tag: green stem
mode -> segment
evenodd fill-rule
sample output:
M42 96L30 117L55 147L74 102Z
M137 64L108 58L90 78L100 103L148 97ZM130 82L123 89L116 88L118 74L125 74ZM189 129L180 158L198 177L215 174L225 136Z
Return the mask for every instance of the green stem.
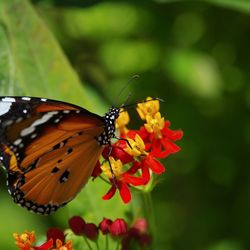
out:
M97 248L97 250L100 250L98 241L96 239L96 243L95 241Z
M106 236L106 250L109 250L109 244L108 233Z
M157 237L156 230L156 224L154 210L151 194L150 192L145 192L147 193L143 193L143 199L145 206L145 214L148 221L153 240L153 245L155 241L156 243L156 235ZM152 249L154 249L154 246L152 246Z
M116 250L119 250L120 242L121 241L117 241L117 243Z
M85 242L87 245L89 249L89 250L93 250L93 249L90 244L86 237L83 237L85 241Z

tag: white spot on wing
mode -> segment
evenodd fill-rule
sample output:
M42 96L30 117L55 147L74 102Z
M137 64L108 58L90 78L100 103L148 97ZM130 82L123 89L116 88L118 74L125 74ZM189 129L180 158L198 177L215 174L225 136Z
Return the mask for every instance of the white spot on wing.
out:
M22 137L26 136L34 132L35 131L35 127L42 124L46 123L52 116L58 114L58 111L51 111L53 112L49 112L45 114L40 118L35 121L28 127L22 130L21 133L20 133Z
M48 100L45 98L41 98L41 101L46 102Z
M15 102L16 101L15 98L10 97L6 97L4 98L0 101L7 102Z
M30 101L32 99L29 97L22 97L21 99L23 100Z
M20 134L21 134L22 138L23 137L29 134L34 132L35 131L35 127L30 126L30 127L23 129Z
M42 124L46 122L53 116L59 113L57 112L59 111L51 111L53 112L49 112L44 115L39 119L38 119L30 126L36 126Z
M31 136L32 140L33 139L38 135L35 133L33 133Z
M13 144L17 146L17 145L21 143L22 139L20 138L16 140L15 140Z
M10 110L12 103L10 102L5 102L7 103L3 102L0 102L0 115L2 115L6 113Z

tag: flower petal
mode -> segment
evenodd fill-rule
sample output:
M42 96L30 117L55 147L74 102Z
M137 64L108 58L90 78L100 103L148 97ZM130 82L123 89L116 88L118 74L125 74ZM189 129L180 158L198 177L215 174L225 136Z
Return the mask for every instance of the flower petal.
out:
M150 178L149 168L148 168L147 164L137 163L137 162L134 164L138 164L142 170L142 172L141 176L134 176L134 175L127 173L129 172L124 173L123 177L123 181L130 184L134 186L146 185L149 182ZM137 168L138 170L138 167Z
M34 247L35 250L50 250L52 248L53 244L53 240L51 237L51 239L44 243L40 246L38 247Z
M119 188L119 192L122 199L124 203L126 203L130 202L131 198L131 194L127 184L123 182L120 182Z
M155 174L160 174L166 171L165 170L165 169L163 165L153 157L149 155L149 156L145 158L146 163Z
M172 130L169 128L170 124L170 123L171 122L167 121L166 120L164 128L162 130L163 135L168 138L174 141L179 140L183 137L183 131L181 130Z
M108 192L101 198L104 200L108 200L112 198L116 192L116 187L113 185L112 185Z

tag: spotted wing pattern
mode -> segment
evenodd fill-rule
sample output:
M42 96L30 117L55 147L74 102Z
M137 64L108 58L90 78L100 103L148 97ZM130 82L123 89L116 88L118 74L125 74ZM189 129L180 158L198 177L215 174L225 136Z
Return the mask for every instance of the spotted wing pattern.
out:
M0 160L7 173L7 185L10 193L15 202L31 211L42 214L49 214L73 199L76 195L86 183L89 178L105 144L110 143L110 138L114 136L114 123L119 114L119 109L108 112L103 118L82 108L74 105L62 102L38 98L22 97L0 97Z

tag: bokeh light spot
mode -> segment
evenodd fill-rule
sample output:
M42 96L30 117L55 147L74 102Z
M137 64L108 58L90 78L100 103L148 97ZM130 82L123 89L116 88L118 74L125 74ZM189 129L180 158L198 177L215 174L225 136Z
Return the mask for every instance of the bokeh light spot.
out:
M188 46L200 40L204 32L205 28L205 26L202 18L198 13L186 12L177 17L174 24L173 29L173 31L175 38L179 45Z
M171 54L166 56L165 66L166 70L166 74L170 73L175 82L186 90L188 90L192 93L200 97L208 98L212 98L220 96L221 92L221 77L216 62L213 58L206 54L200 52L192 51L175 50Z
M102 60L105 65L112 73L116 74L120 74L131 75L131 72L136 74L150 69L154 67L158 60L158 51L157 47L153 44L148 42L140 41L132 41L117 40L104 44L100 51L100 55Z

